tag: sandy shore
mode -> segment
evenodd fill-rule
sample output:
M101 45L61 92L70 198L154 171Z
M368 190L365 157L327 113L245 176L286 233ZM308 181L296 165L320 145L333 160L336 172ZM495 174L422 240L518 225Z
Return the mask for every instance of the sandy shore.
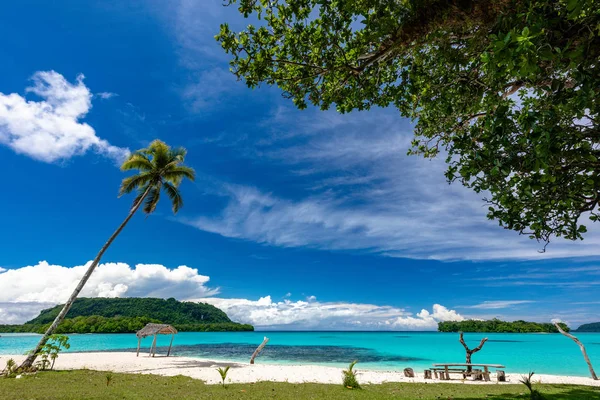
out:
M154 374L168 376L183 375L202 380L209 384L215 384L220 383L220 377L215 368L227 365L231 366L227 379L228 383L247 383L261 381L271 381L297 383L311 382L337 384L341 382L341 368L310 365L243 364L184 357L169 357L159 356L152 358L144 354L136 357L135 353L125 352L100 352L96 353L69 353L61 354L56 362L55 369L67 370L72 369L87 369L128 373ZM431 380L424 380L421 372L414 378L404 378L402 371L383 371L361 370L359 364L357 369L359 381L363 383L406 382L420 382L433 383L441 381L435 379ZM569 376L541 375L536 374L534 378L535 382L563 384L573 384L595 386L600 387L600 381L594 381L590 378ZM10 357L19 362L25 358L21 355L12 356L0 355L0 369ZM507 384L519 382L521 374L507 374ZM469 384L483 384L484 382L467 379L464 383ZM442 382L463 383L461 379L455 378L449 381ZM492 374L492 384L497 382Z

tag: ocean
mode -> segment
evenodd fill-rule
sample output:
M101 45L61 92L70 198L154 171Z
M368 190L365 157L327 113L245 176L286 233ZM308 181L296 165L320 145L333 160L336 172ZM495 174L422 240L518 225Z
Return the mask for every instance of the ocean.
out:
M409 366L418 371L430 367L432 363L465 362L465 352L456 333L422 332L262 332L181 332L175 336L172 355L235 361L248 362L253 351L262 342L264 335L271 339L257 359L257 363L308 364L338 366L345 366L353 360L359 360L356 368L376 370L401 370ZM504 364L508 373L527 373L531 371L541 374L588 376L588 370L578 346L571 340L559 334L530 334L470 333L465 335L466 343L472 348L477 346L482 337L489 337L481 352L473 354L472 363ZM136 351L137 339L134 334L72 334L70 338L70 352L111 351ZM0 354L23 354L35 346L40 335L28 334L0 334ZM592 363L600 370L600 333L581 333L576 335L585 345ZM158 352L165 352L171 337L162 335L158 339ZM152 340L151 336L142 341L142 351L147 352Z

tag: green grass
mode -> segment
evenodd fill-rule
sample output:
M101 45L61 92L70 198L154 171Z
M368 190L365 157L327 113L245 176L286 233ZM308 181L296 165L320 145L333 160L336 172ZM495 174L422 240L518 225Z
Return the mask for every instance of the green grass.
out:
M264 382L253 384L230 384L225 388L219 385L205 385L201 381L182 376L172 377L163 377L152 375L113 374L108 386L105 372L82 370L76 371L42 372L36 375L19 379L0 379L0 396L2 400L55 399L136 399L160 400L183 399L293 399L390 399L413 400L421 399L444 400L489 399L487 400L527 399L527 389L522 385L476 385L433 383L424 384L396 383L377 385L363 385L363 390L348 390L339 385L276 383ZM535 385L542 392L547 400L579 399L584 400L600 400L600 388L566 385Z

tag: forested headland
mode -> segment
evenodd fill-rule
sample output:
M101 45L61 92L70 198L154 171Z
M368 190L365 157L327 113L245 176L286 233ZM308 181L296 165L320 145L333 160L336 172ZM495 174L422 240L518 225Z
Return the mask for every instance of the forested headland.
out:
M171 298L167 300L154 298L78 298L74 303L65 320L58 326L56 333L132 333L140 329L148 323L163 323L172 325L180 331L251 331L255 328L250 325L237 323L230 320L226 313L210 304L190 302L181 302ZM39 316L21 325L0 325L0 332L26 332L43 333L62 309L62 305L58 305L49 309L42 310Z

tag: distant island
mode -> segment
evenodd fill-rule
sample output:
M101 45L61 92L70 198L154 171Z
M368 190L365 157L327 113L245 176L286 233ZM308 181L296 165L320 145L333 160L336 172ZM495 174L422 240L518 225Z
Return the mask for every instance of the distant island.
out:
M594 323L590 323L581 325L575 332L600 332L600 322L596 322Z
M524 321L520 320L511 322L503 321L495 318L491 320L478 320L452 321L438 322L438 332L459 332L504 333L559 333L554 325L550 323L540 323ZM569 328L566 324L560 323L561 328L568 332Z
M167 300L155 298L77 298L66 318L58 327L56 333L131 333L137 331L150 322L170 324L180 331L254 331L253 325L242 324L231 321L225 312L209 304L190 302L181 302L171 298ZM0 332L10 332L14 333L25 332L43 333L59 313L63 306L59 304L53 308L42 310L39 316L21 325L0 325Z

